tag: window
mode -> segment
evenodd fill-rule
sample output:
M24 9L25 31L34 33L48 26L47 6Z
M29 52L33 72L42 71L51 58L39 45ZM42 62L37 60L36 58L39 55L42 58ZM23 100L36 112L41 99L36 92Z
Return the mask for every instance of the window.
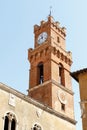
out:
M32 129L33 130L42 130L41 126L40 126L37 124L35 124Z
M8 128L9 120L7 116L5 116L5 121L4 126L4 130L8 130Z
M43 72L43 63L40 63L38 66L38 80L39 84L42 84L44 79Z
M60 85L62 81L62 68L63 67L59 66L59 81Z
M64 69L62 65L63 64L59 64L59 83L64 86L65 86L65 80L64 73Z
M6 114L4 122L4 130L16 130L16 120L15 115L9 112L9 113Z
M12 119L11 126L11 130L15 130L15 126L16 124L14 119Z
M65 104L61 103L61 110L65 111Z
M61 38L57 37L57 42L60 43L60 39Z

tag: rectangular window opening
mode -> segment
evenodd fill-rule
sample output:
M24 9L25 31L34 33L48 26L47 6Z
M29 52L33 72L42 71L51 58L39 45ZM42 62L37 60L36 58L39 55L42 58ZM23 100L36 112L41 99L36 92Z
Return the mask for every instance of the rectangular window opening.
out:
M61 103L61 110L65 111L65 104Z
M57 42L60 43L60 39L61 38L57 37Z

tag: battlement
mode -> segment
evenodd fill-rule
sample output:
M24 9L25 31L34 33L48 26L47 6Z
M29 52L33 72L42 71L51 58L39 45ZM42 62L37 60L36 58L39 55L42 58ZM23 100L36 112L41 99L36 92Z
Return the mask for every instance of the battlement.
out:
M49 16L47 21L42 20L40 23L40 25L36 25L38 24L34 25L34 30L35 34L36 32L41 30L41 29L46 27L47 29L47 26L49 30L51 26L52 30L53 28L55 32L56 30L56 33L60 34L61 36L66 37L66 28L65 27L61 27L59 22L54 20L55 19L51 16Z

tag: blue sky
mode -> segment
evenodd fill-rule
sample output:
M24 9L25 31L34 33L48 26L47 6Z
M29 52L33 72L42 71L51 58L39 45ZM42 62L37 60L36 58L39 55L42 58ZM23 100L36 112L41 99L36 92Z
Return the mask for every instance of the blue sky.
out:
M29 63L27 59L27 52L28 48L33 48L34 43L33 26L35 24L39 24L42 19L47 20L48 14L49 16L50 6L52 6L52 14L55 20L60 22L61 26L65 26L67 29L67 35L66 40L67 50L69 50L72 52L73 60L73 64L71 70L71 71L75 71L84 68L86 68L87 62L86 58L87 52L87 4L87 0L36 0L38 1L32 0L0 0L0 82L1 82L26 94L26 90L28 89L29 73ZM79 85L73 79L73 90L75 94L75 115L77 122L78 120L77 126L77 130L82 130L81 125L80 115L79 100Z

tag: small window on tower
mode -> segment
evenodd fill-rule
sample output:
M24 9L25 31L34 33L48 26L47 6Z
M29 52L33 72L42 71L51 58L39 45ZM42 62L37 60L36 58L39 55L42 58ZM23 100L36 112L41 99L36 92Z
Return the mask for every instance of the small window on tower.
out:
M62 65L59 65L59 83L62 84Z
M57 37L57 42L60 43L60 37Z
M61 110L65 111L65 104L61 103Z
M64 69L62 65L63 64L59 64L59 83L64 86L65 86L65 80L64 73Z

